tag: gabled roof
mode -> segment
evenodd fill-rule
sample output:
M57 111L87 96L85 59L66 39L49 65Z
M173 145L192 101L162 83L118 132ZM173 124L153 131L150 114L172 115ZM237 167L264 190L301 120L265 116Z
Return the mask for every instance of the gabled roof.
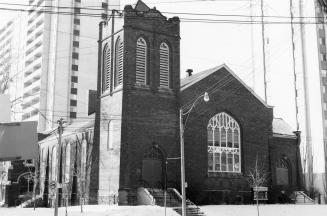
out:
M135 10L143 12L149 11L150 9L143 1L139 0L138 0L135 7Z
M280 136L284 137L286 136L292 138L296 138L296 134L295 136L294 132L289 124L281 118L274 118L273 121L272 125L273 131L273 135L276 136Z
M258 100L265 106L268 108L272 108L272 106L269 106L261 97L256 94L252 88L251 88L240 79L226 64L222 64L222 65L203 71L195 74L191 76L186 77L181 80L181 91L185 90L186 89L196 83L214 73L222 69L224 69L226 70L237 80Z
M70 124L65 127L64 126L64 131L62 135L63 138L68 137L73 135L73 136L79 133L84 132L88 130L92 130L94 129L95 115L96 114L92 114L86 119L82 121L77 121ZM58 142L57 137L58 136L57 133L53 133L52 134L41 140L39 140L39 144L47 143L49 144L56 143ZM52 130L52 132L56 131L54 130Z

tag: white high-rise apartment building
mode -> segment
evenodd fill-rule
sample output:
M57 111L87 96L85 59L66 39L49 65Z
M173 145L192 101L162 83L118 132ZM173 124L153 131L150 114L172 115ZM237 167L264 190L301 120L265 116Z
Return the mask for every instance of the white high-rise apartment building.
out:
M12 103L11 116L11 121L20 121L22 113L21 105L22 97L22 84L24 65L24 52L23 52L25 44L25 21L26 19L23 13L21 13L17 16L16 16L9 21L2 27L0 27L0 94L9 94Z
M25 121L38 121L38 131L48 130L57 125L57 120L61 117L68 121L83 119L87 118L88 90L96 90L97 68L97 43L99 32L99 22L108 15L108 0L54 0L50 1L44 0L29 0L29 8L27 26L27 33L25 59L25 65L23 89L22 118Z

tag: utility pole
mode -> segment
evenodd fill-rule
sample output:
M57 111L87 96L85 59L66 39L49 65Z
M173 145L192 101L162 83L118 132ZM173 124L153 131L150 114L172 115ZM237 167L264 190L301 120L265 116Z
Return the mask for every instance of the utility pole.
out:
M263 62L264 78L264 87L265 101L267 104L267 82L266 61L265 38L265 32L264 19L264 15L263 0L261 0L261 22L262 30L261 28L262 38L262 52Z
M182 201L182 216L186 216L186 202L185 185L185 165L184 148L184 132L183 115L183 111L184 110L180 109L180 138L181 146L180 144L181 150L181 183Z
M59 198L59 188L60 170L60 164L61 140L62 135L63 131L63 124L66 123L63 118L61 118L57 121L58 125L58 138L57 155L57 161L56 172L57 176L56 181L56 190L55 203L55 207L54 216L58 216L58 212Z
M251 27L251 58L252 74L252 87L255 91L256 87L256 83L255 68L255 63L254 58L255 60L254 53L254 27L253 23L254 21L253 17L254 13L253 4L253 0L250 0L250 9Z
M294 87L295 98L295 102L296 126L296 131L299 131L299 127L298 110L298 100L297 81L296 67L295 52L295 48L294 31L294 27L293 23L294 19L293 6L293 0L291 0L289 1L290 5L290 9L291 25L291 31L292 49L292 53L293 69Z
M304 16L304 0L300 0L299 3L299 8L300 24L301 36L301 46L302 62L303 78L304 100L305 123L305 150L304 148L305 153L304 157L305 161L304 162L304 166L309 175L308 176L308 181L310 182L307 182L307 178L305 178L305 186L311 186L311 182L313 181L312 176L313 160L312 151L311 128L311 113L309 104L309 83L308 74L309 72L307 66L307 53L306 46L307 48L306 39L306 27L303 23L305 22Z

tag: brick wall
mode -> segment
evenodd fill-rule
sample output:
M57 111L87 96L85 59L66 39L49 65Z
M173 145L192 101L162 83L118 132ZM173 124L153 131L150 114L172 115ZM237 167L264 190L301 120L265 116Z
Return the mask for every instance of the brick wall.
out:
M301 187L301 178L303 177L301 172L302 168L300 166L300 159L299 152L298 141L296 137L289 137L273 136L269 141L270 160L271 174L271 179L272 183L271 188L271 193L270 193L272 201L278 201L278 197L282 190L286 191L287 195L289 195L295 190L299 190ZM277 163L282 159L286 159L289 163L289 185L277 185L277 176L276 171Z
M180 76L179 41L179 18L167 19L154 9L140 13L128 6L122 18L115 17L114 30L111 36L112 25L110 21L104 32L106 38L101 46L111 45L111 39L115 42L118 37L122 37L124 44L123 75L123 86L118 90L113 88L100 94L101 105L98 109L99 117L95 127L99 132L98 137L100 162L99 167L99 197L107 194L111 191L120 193L120 204L132 204L128 198L134 189L142 185L142 160L145 151L155 144L162 150L164 155L169 157L178 155L178 117ZM136 42L139 37L143 37L147 41L148 55L147 69L148 85L135 85L136 51ZM170 49L169 58L170 66L169 71L170 83L169 88L159 88L159 47L162 42L168 43ZM108 150L108 121L114 121L114 131L112 132L113 148ZM173 161L168 172L171 179L175 179L176 171ZM101 90L101 81L97 86Z
M142 15L137 15L135 11L127 11L125 15L125 49L125 65L123 102L122 143L121 172L120 189L129 188L134 189L142 185L142 162L144 153L155 144L162 150L165 157L170 157L178 155L178 148L177 144L178 136L178 118L180 75L179 66L180 68L179 51L180 47L179 40L179 20L168 20L164 17L159 16L157 11L152 11L157 17L153 19L147 19L146 14L144 20ZM136 42L139 37L143 37L147 41L148 49L148 85L140 86L135 84L135 68ZM166 42L169 46L170 50L169 56L170 66L169 71L170 83L169 88L163 88L159 87L159 47L162 42ZM169 170L168 168L168 178L173 180L177 170L172 162Z
M269 162L268 137L271 136L271 128L273 115L272 108L267 107L262 103L238 81L224 68L222 68L185 89L181 93L182 101L182 105L187 104L212 86L216 86L218 88L210 94L210 100L207 104L202 101L198 103L189 116L185 131L186 180L188 184L187 192L190 198L198 202L210 202L207 197L216 196L215 203L230 203L238 195L242 197L249 196L250 189L245 178L249 168L253 168L255 163L256 157L258 154L259 163L269 171ZM225 112L232 116L239 124L241 129L241 173L208 173L207 127L209 119L221 112ZM221 82L228 78L229 82Z

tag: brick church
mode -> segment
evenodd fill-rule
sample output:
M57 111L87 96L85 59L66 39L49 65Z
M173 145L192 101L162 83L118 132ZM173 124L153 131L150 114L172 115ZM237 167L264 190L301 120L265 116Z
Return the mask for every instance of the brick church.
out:
M107 21L100 24L98 87L96 97L90 97L90 103L95 106L94 113L89 116L89 121L77 121L65 127L60 148L60 165L56 165L57 157L57 133L48 134L46 138L39 141L40 151L40 194L47 205L53 204L54 196L50 183L56 181L56 167L60 167L59 180L63 186L60 193L60 206L67 202L70 206L81 202L129 205L153 203L154 197L160 205L157 195L167 188L169 197L179 196L181 185L180 109L184 112L183 121L184 130L186 197L198 204L248 203L253 201L252 189L247 181L249 173L257 163L268 175L265 184L268 189L268 202L276 202L281 191L288 193L301 189L301 167L298 150L299 132L293 132L285 121L273 117L273 108L260 99L226 64L201 72L192 74L191 70L186 78L180 80L180 21L178 17L166 18L155 8L151 9L140 0L135 7L127 5L122 13L114 11ZM209 96L209 101L203 101L203 95Z
M180 139L179 108L186 112L192 109L187 118L183 119L185 128L185 168L187 187L186 191L187 197L198 203L225 203L248 202L251 198L251 189L246 179L248 171L258 162L269 174L266 185L270 192L270 199L274 199L274 191L295 190L300 187L299 177L301 168L299 163L298 144L298 137L282 119L273 119L273 108L260 99L240 78L225 65L220 66L195 74L190 74L185 78L180 80L180 21L178 17L166 18L156 8L152 9L139 0L134 8L129 5L125 6L123 14L115 12L106 23L102 24L103 29L100 42L101 59L99 59L98 88L98 98L94 133L93 156L99 159L94 161L89 188L90 197L104 197L114 194L119 195L119 204L135 204L139 188L155 188L160 190L166 187L180 190ZM207 103L200 100L194 104L195 100L206 91L211 99Z

